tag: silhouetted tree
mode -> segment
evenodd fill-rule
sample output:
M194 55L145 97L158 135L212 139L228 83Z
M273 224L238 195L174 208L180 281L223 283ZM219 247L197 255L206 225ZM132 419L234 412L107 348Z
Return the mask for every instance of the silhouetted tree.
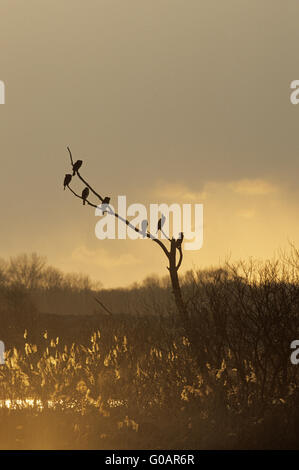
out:
M158 244L167 258L169 264L167 268L169 272L174 298L181 322L183 326L187 327L188 323L188 318L187 309L183 299L178 275L178 271L181 266L183 258L182 242L183 240L183 233L180 233L179 239L171 238L167 238L169 243L169 248L160 240L150 233L148 230L144 231L145 225L140 229L134 226L126 219L125 219L111 209L108 213L121 220L129 227L136 232ZM78 194L71 188L69 184L67 186L70 191L78 198L90 206L96 208L99 206L91 202L87 199L89 195L91 193L98 198L101 202L103 210L107 210L110 200L107 196L103 198L80 174L79 170L82 165L81 159L74 163L71 151L69 147L66 147L69 153L73 175L78 177L89 191L88 195L84 189L82 195ZM163 223L165 222L165 217L163 214L158 223L158 230L156 231L162 230Z

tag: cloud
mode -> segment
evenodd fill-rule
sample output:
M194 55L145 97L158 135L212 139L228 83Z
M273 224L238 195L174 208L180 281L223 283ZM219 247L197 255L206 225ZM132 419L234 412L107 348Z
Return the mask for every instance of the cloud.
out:
M235 193L247 195L266 195L272 193L277 192L277 187L271 183L265 180L261 179L243 179L238 181L230 182L228 185Z
M212 265L216 266L230 254L232 260L245 259L252 256L264 259L271 257L274 252L288 243L288 239L298 240L299 224L297 215L298 203L286 184L275 186L266 179L230 179L219 181L211 180L196 187L183 183L160 180L152 187L142 187L136 197L146 204L157 202L170 204L175 203L204 203L204 246L198 251L189 251L185 250L181 273L188 269L197 268L203 269ZM143 278L153 272L163 276L166 272L167 261L160 249L149 240L124 240L120 241L108 240L99 242L93 234L83 242L81 237L72 238L68 233L65 251L68 257L59 258L57 254L58 267L67 271L86 272L94 279L98 279L107 287L125 286ZM68 246L71 239L72 246Z
M203 202L210 198L214 194L219 193L219 191L226 193L227 189L241 195L250 196L262 196L279 192L278 191L278 187L269 181L262 179L248 179L244 178L239 180L227 182L217 181L207 181L203 186L201 191L195 191L187 187L187 185L179 183L170 183L163 181L159 181L154 189L151 193L151 195L164 201L169 201L181 203Z
M140 263L140 259L139 259L130 253L119 254L115 254L111 251L109 252L103 249L97 250L90 250L83 245L78 247L72 252L71 256L72 260L81 263L81 264L96 265L103 268L108 268L112 269L116 267L121 267L135 265Z
M193 202L199 203L207 198L207 191L193 191L185 185L180 183L168 183L164 181L159 181L152 193L152 195L161 199L165 201L170 201L180 203L189 203Z

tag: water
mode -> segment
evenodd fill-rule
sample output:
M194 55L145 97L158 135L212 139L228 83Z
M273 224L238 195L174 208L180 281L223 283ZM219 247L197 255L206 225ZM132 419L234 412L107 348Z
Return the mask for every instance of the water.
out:
M28 399L10 399L0 400L0 408L4 409L17 410L29 408L36 409L42 411L45 407L42 401L38 399L26 398ZM47 401L47 409L72 409L79 408L77 404L73 402L65 402L61 399L56 401L50 400ZM126 404L124 400L113 399L109 398L107 403L110 408L125 406Z

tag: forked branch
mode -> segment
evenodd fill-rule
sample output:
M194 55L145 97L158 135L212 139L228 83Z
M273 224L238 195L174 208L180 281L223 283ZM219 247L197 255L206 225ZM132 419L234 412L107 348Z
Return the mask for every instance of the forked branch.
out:
M148 230L142 230L135 226L129 221L121 216L110 207L110 198L108 197L103 198L82 176L79 171L82 165L82 160L78 160L74 162L71 150L67 147L69 153L73 175L69 174L65 175L64 184L64 188L68 188L74 196L84 201L83 203L95 208L99 208L118 219L123 221L130 228L143 236L152 240L160 246L169 261L169 271L176 302L180 313L183 317L187 315L186 312L184 302L183 304L177 273L182 263L183 257L182 245L183 239L183 233L180 234L180 238L176 240L167 238L170 243L170 249L168 250L165 244ZM85 187L81 195L72 189L70 185L73 176L77 175L85 186ZM88 200L89 191L101 201L101 206L97 205ZM162 215L161 219L159 220L157 230L164 234L162 227L166 217ZM179 252L179 259L176 263L176 253Z

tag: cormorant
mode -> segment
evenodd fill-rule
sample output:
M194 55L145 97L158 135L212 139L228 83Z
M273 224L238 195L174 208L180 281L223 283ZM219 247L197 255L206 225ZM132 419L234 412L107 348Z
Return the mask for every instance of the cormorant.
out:
M89 194L89 188L87 187L85 187L82 192L83 205L85 205L86 200Z
M78 160L74 163L73 168L73 177L75 174L80 168L83 162L82 160Z
M68 186L71 181L72 177L72 175L70 174L66 174L64 180L64 191L67 185Z
M159 219L157 229L157 234L159 230L161 230L166 220L166 217L162 214L161 218Z
M176 241L176 244L178 248L182 248L181 247L184 237L184 233L182 232L179 233L179 237Z
M146 219L142 221L141 224L141 230L143 237L146 237L146 233L148 225L148 221Z
M104 215L105 212L107 212L107 206L109 205L110 201L110 197L105 197L103 200L102 204L101 205L101 209Z

